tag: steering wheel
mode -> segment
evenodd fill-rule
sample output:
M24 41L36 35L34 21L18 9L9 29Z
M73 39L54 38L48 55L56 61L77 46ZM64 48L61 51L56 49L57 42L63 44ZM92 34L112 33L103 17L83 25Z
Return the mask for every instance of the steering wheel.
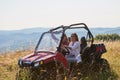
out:
M61 53L64 55L66 55L67 53L67 56L70 52L69 48L64 46L63 48L60 48Z
M68 47L65 47L66 54L70 54L70 51Z

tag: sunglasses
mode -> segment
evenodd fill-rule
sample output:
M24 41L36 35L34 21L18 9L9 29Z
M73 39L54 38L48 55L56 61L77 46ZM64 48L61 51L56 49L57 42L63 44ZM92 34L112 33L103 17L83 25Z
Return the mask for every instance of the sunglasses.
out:
M70 37L74 37L76 36L72 36Z

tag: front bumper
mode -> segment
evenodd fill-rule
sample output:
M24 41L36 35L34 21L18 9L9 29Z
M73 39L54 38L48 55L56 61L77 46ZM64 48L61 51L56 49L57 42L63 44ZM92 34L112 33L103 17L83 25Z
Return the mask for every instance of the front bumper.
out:
M41 66L43 63L43 61L39 61L35 62L24 61L20 59L18 62L19 67L32 67L36 68Z

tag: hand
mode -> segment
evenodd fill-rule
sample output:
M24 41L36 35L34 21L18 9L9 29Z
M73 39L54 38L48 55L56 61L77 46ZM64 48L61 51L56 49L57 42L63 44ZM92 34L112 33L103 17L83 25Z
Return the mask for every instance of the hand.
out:
M64 47L70 49L71 51L72 48L66 45L64 45Z

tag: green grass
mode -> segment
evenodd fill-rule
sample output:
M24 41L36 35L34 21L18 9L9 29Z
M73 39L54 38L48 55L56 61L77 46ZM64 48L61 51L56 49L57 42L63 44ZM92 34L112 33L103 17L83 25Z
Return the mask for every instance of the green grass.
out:
M85 75L82 75L81 80L120 80L120 41L117 41L113 42L104 42L106 46L107 50L107 53L103 54L103 58L107 59L107 62L108 60L110 66L110 70L105 72L98 71L100 72L98 73L97 71L97 73L91 70L90 69L89 74ZM5 54L1 54L0 57L0 80L15 80L16 78L16 74L19 70L17 63L19 58L32 52L30 51L21 51L17 52L8 54L7 53Z

